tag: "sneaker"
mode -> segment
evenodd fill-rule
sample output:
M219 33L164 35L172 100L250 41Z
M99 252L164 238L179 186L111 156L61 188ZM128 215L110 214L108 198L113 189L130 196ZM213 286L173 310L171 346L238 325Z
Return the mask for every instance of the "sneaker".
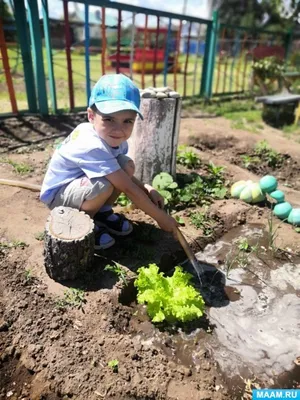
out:
M115 239L112 237L110 235L107 230L103 227L101 227L95 226L95 242L94 249L96 250L107 249L111 247L115 244Z
M113 210L103 212L99 212L94 216L94 220L95 224L99 227L105 227L109 233L119 236L124 236L128 235L132 232L133 228L132 224L126 219L124 215L112 212Z

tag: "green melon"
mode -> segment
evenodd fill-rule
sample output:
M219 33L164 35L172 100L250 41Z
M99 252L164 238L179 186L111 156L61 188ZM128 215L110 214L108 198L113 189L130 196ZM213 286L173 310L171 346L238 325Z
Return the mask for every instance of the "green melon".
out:
M278 184L276 178L270 175L267 175L262 178L261 178L259 183L262 191L266 193L270 193L276 190Z
M290 213L288 217L288 222L293 225L298 226L300 226L300 208L296 208L298 209L293 209Z
M247 182L243 180L242 180L233 184L231 188L231 196L234 198L239 198L241 193L246 186L247 184ZM250 181L251 183L253 182L251 181Z
M251 203L252 201L252 191L250 185L248 186L246 186L242 191L240 195L240 199L248 203Z
M285 198L285 197L284 193L280 190L276 190L270 193L270 197L277 201L277 203L281 203L284 202Z
M288 217L292 210L292 208L291 204L287 202L282 202L284 203L280 203L275 206L273 212L278 218L283 220L288 218Z
M263 201L264 199L265 201L265 196L261 189L259 184L257 183L252 183L250 186L251 191L252 195L252 199L251 203L258 203Z

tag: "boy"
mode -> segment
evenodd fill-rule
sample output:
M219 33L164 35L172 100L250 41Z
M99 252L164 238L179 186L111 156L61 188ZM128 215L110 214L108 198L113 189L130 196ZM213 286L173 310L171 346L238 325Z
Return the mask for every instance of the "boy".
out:
M177 221L163 211L164 202L162 196L153 188L149 185L144 185L134 177L134 163L126 154L128 150L127 141L131 135L137 114L143 118L139 110L140 102L139 90L130 79L121 74L102 76L92 90L87 111L89 122L78 125L56 150L51 160L43 182L40 198L51 209L60 205L76 208L85 212L94 220L96 227L95 250L110 248L116 242L110 234L125 236L131 233L132 225L124 216L113 212L112 206L121 192L125 193L134 204L157 221L161 228L176 235Z

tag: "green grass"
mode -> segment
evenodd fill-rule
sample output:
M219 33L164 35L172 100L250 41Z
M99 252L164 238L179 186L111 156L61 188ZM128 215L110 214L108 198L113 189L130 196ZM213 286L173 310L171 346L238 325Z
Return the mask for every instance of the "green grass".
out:
M42 232L38 232L34 235L35 239L39 241L43 241L45 237L45 233L44 231Z
M11 242L0 242L0 249L15 248L19 248L17 247L24 248L30 246L26 243L22 241L16 240L15 240Z
M70 288L64 291L64 297L60 299L57 299L56 304L58 308L64 308L68 307L82 309L84 304L86 303L85 294L84 290L74 288Z
M194 111L200 108L203 112L217 116L221 116L231 121L231 128L236 129L246 130L251 132L258 133L264 128L264 126L261 115L261 105L256 104L253 100L247 100L213 101L209 104L205 104L202 100L191 99L191 101L185 103L185 108Z
M298 125L293 124L293 125L284 126L282 129L282 130L284 134L287 138L295 140L296 142L300 142L300 126Z
M226 71L223 63L218 70L218 56L215 62L214 83L214 87L213 92L219 91L236 91L241 89L237 82L243 82L243 77L251 75L251 66L247 65L245 74L239 61L232 63L233 59L228 59L228 67ZM57 99L58 108L68 110L69 106L68 77L66 55L64 50L53 49L53 55L54 71ZM19 50L19 55L16 47L8 47L8 53L14 86L17 100L18 108L23 110L28 108L25 89L24 74L22 59ZM72 75L74 87L74 91L75 107L86 107L87 104L85 74L86 75L85 59L84 54L79 54L78 51L72 53ZM201 81L203 62L203 57L197 57L194 55L189 55L186 79L186 96L199 96ZM91 87L98 80L102 73L101 64L101 54L95 55L90 55L90 67ZM177 79L177 85L176 90L182 95L184 95L184 83L185 79L184 74L185 69L186 55L179 55L178 62L181 67L181 72L176 73ZM10 112L11 108L7 90L0 90L0 97L1 104L0 109L0 113ZM45 48L43 47L44 65L47 82L47 86L49 102L49 107L51 106L48 79L48 68ZM145 74L145 87L154 86L153 74ZM164 78L163 73L159 73L156 77L156 87L164 86ZM175 89L173 73L167 73L167 85ZM133 78L139 87L141 87L142 79L141 74L134 73ZM4 74L0 74L0 83L6 88L5 78ZM106 73L114 73L116 69L107 69ZM128 74L128 70L124 73Z
M16 173L20 175L25 175L29 173L34 171L34 169L31 165L24 163L17 163L13 161L10 159L0 159L0 163L5 163L11 165Z

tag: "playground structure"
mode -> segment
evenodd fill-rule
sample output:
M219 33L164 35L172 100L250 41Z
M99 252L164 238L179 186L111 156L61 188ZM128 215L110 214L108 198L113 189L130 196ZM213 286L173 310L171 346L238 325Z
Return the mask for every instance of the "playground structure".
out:
M135 31L135 40L131 43L131 47L121 47L119 56L120 62L120 66L123 71L129 71L131 66L133 72L140 73L143 71L146 73L159 73L163 71L165 67L165 61L167 64L167 68L168 72L173 72L175 68L177 72L181 72L181 66L176 61L175 52L178 47L177 40L177 32L175 31L168 30L168 28L148 28L138 27ZM114 52L108 56L108 67L116 68L118 55L117 52L117 48L112 48L109 50Z

